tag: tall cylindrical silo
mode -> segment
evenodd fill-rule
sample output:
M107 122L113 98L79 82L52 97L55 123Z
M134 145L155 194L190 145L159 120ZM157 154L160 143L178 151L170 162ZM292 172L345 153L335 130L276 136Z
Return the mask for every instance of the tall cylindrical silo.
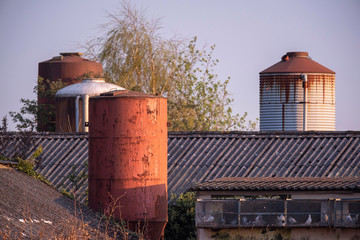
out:
M116 218L128 222L131 230L138 231L145 227L146 239L161 239L167 220L167 102L166 98L129 91L117 91L90 98L90 104L89 113L90 117L89 142L89 175L88 179L89 187L89 204L92 209L106 211L109 207L114 209Z
M89 97L98 96L102 93L117 90L126 90L118 85L104 82L106 81L102 78L86 78L88 79L83 79L80 83L76 83L65 87L59 90L55 95L56 117L56 132L88 132L87 122L88 122Z
M82 79L86 77L97 77L102 76L103 72L102 64L81 57L82 53L74 52L67 52L63 53L60 53L60 56L56 56L49 60L38 63L38 76L45 80L49 80L50 82L54 82L60 79L66 86L69 85L81 82ZM54 111L55 105L55 99L50 96L40 96L38 93L38 103L43 105L41 106L47 110L42 111L42 116L38 120L38 131L55 131L55 120L51 114L45 115L48 113ZM49 88L49 84L45 84L45 88Z
M307 52L289 52L282 57L281 61L260 72L260 131L335 131L335 72L312 60L309 56Z

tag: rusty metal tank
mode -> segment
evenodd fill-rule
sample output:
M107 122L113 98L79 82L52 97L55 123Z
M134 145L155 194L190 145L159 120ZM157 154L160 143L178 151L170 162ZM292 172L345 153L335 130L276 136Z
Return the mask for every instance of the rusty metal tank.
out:
M260 131L267 131L276 130L279 131L335 131L335 72L312 60L309 56L307 52L289 52L281 58L281 61L260 72Z
M89 117L88 118L89 97L98 96L103 93L115 90L125 90L125 89L117 85L105 82L104 78L87 78L78 83L73 84L60 89L55 95L56 117L56 132L88 132L88 128L87 124Z
M167 219L167 102L166 98L125 90L127 91L114 91L90 98L89 119L89 167L88 174L89 206L93 209L109 213L108 208L115 210L114 214L116 218L128 222L131 230L140 231L145 227L146 239L158 239L162 238Z
M38 76L45 80L49 80L51 82L58 81L56 80L61 79L64 84L69 85L80 82L84 77L82 76L87 75L87 77L97 77L102 76L103 72L102 64L92 61L85 59L81 57L82 53L74 52L67 52L65 53L60 53L60 56L56 56L49 60L45 61L39 63L38 68ZM52 119L51 115L47 116L42 116L38 123L38 131L55 131L55 119ZM55 104L55 99L51 97L38 96L38 104L45 104L44 107L48 108L48 111L44 111L46 112L53 111ZM44 85L47 87L49 85Z

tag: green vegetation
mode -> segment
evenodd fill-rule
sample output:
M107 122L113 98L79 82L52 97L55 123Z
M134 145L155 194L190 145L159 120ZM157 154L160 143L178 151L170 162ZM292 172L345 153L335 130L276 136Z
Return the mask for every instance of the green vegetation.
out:
M40 174L38 173L34 170L35 166L35 159L37 159L40 155L42 153L42 149L40 146L31 157L30 159L24 160L18 157L14 160L18 162L19 163L14 165L15 168L43 182L50 186L52 186L52 184L44 177Z
M41 126L51 126L47 131L55 131L55 105L46 103L38 103L38 99L27 99L21 98L22 107L21 107L19 112L11 112L9 113L12 118L12 120L16 125L18 131L23 131L29 132L38 131ZM56 81L45 80L39 76L37 82L33 90L33 91L37 96L41 97L45 97L49 98L54 99L55 95L57 91L65 86L65 83L59 79Z
M178 240L189 240L196 239L195 214L195 206L196 196L194 192L186 192L188 193L183 193L178 196L174 195L171 200L168 210L168 222L165 229L165 239Z

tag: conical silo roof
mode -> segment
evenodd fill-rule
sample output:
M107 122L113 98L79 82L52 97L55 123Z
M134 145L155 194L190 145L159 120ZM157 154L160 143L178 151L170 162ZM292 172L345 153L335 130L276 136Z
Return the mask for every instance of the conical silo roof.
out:
M335 74L335 72L312 60L309 56L307 52L289 52L282 57L281 61L260 72L260 74L273 73L322 73Z

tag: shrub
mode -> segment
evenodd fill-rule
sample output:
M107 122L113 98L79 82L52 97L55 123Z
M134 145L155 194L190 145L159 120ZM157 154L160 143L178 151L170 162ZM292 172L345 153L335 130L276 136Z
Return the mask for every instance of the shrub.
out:
M183 193L178 196L174 195L172 196L172 200L169 206L168 213L168 223L165 229L165 238L173 240L189 240L196 239L195 214L195 204L196 196L194 192L186 192L188 193Z

